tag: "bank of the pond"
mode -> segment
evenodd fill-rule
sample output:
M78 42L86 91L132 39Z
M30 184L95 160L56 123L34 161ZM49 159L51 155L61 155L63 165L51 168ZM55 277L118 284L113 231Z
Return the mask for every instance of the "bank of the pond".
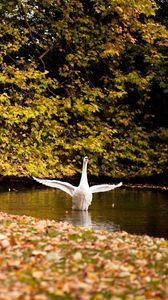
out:
M94 231L79 227L75 227L66 223L58 223L54 221L46 220L39 220L31 217L23 216L16 216L0 213L0 300L17 300L21 299L28 300L68 299L95 300L101 300L105 299L118 300L123 299L127 300L162 299L168 299L168 241L162 238L154 238L147 236L141 236L131 235L125 232L118 232Z
M127 178L120 178L114 179L109 177L103 176L95 177L97 176L90 176L89 179L90 184L94 184L107 183L111 184L120 182L121 180L123 183L123 187L128 188L135 188L154 189L159 190L168 191L168 176L167 174L164 176L159 176L151 177L147 178L147 177L142 178L138 177L132 178L125 179ZM25 189L36 188L37 186L42 187L42 185L35 182L31 176L30 177L26 176L0 176L0 192L3 191L21 190ZM75 185L79 185L80 176L74 176L72 177L56 178L60 180L69 182Z

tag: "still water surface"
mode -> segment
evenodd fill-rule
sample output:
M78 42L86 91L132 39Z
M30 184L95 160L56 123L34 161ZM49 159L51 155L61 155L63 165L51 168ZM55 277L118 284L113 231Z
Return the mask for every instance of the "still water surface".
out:
M57 221L65 221L76 225L80 225L96 229L104 229L112 231L124 230L130 233L143 234L147 234L153 236L163 237L168 238L168 193L166 192L153 191L149 190L127 189L121 188L105 193L94 194L92 203L88 212L83 211L71 211L71 199L68 195L61 191L53 189L43 189L29 190L17 192L6 192L0 193L0 210L11 214L26 215L46 219L53 219Z

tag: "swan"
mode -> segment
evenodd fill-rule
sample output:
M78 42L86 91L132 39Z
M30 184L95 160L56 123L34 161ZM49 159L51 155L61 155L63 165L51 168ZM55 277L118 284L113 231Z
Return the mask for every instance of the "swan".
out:
M89 187L87 175L87 170L88 158L86 155L83 160L82 172L80 181L79 186L76 187L69 183L57 180L53 180L41 179L38 178L33 176L33 179L40 183L50 187L57 188L69 194L72 198L72 209L86 211L88 210L88 208L92 201L92 195L93 193L104 192L109 191L121 186L123 182L121 182L117 184L106 184L94 185Z

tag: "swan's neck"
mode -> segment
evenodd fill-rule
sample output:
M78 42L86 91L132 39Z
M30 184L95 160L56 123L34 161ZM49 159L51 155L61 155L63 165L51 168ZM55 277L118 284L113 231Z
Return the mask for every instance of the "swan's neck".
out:
M87 170L87 161L83 161L82 173L80 182L79 186L87 187L90 185L88 185Z

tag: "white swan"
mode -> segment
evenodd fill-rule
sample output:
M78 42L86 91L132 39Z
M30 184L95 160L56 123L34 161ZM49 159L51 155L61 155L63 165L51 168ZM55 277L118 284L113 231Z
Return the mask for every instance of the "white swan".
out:
M40 183L50 187L57 188L69 194L72 198L72 209L80 210L84 210L87 211L90 204L91 204L92 200L92 195L93 193L109 191L121 186L122 182L118 184L108 184L94 185L90 187L89 186L87 176L87 169L88 157L84 157L83 162L82 172L80 182L78 187L74 186L73 185L69 183L56 180L38 179L40 178L33 177L33 179Z

